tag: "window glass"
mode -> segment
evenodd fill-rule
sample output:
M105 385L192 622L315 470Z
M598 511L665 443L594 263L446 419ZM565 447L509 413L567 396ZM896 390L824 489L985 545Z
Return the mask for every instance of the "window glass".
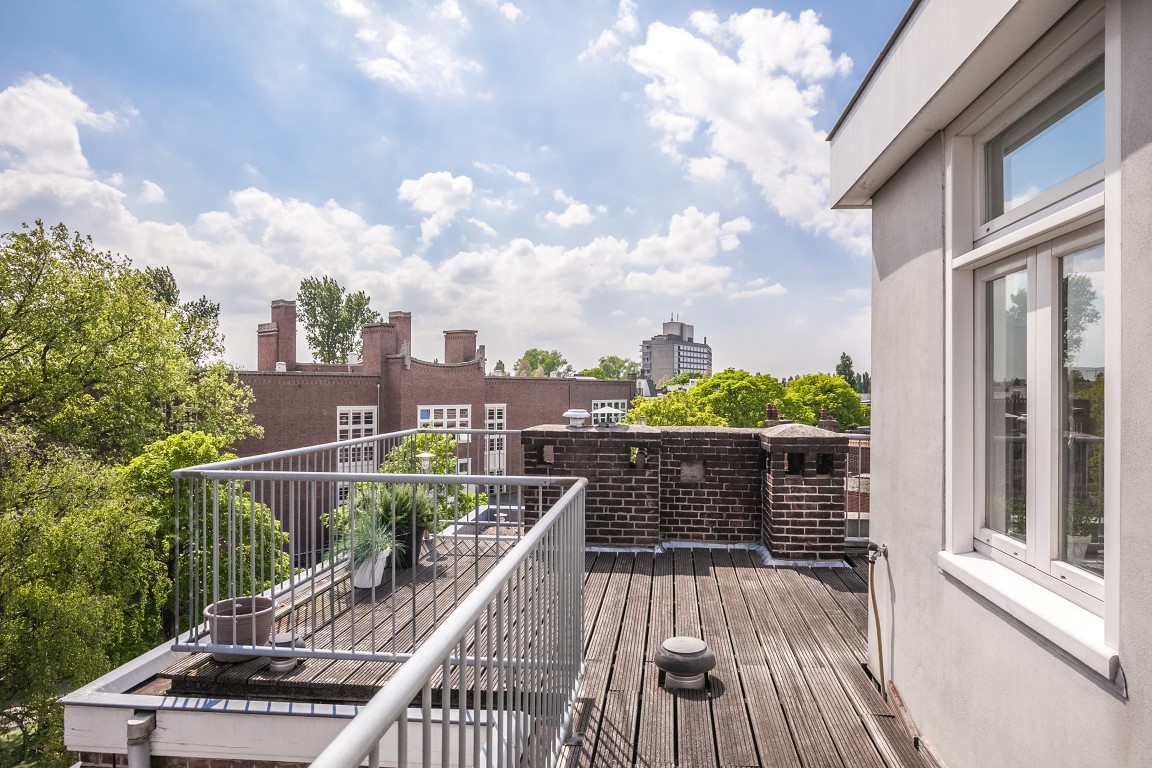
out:
M987 282L986 449L986 527L1024 541L1026 528L1027 454L1027 369L1028 361L1027 336L1028 296L1027 273L1021 270Z
M987 220L993 219L1037 197L1067 180L1102 163L1104 158L1104 75L1103 60L1098 60L1009 127L986 145L987 193Z
M1061 500L1061 559L1102 576L1104 563L1103 536L1104 514L1104 302L1104 256L1103 245L1061 258L1061 311L1062 333L1060 420L1062 438L1060 442Z

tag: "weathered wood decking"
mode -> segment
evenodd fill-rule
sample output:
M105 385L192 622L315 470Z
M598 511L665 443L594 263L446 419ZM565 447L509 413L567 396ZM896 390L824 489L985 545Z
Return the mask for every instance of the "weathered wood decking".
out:
M882 699L863 671L867 644L867 593L863 568L768 567L749 550L677 549L664 553L587 553L585 580L585 671L573 727L583 741L565 750L563 766L733 768L748 766L800 766L883 767L937 765L914 747L913 738L893 707ZM423 564L376 591L375 623L364 621L371 592L351 589L346 580L321 585L293 616L301 627L315 610L323 637L354 635L386 649L405 650L432 631L434 616L442 616L485 575L511 541L465 553L476 559L465 574ZM196 653L166 671L173 694L344 702L366 702L399 666L393 663L310 659L286 675L265 670L266 660L223 665ZM651 660L657 645L672 635L703 636L719 659L706 691L669 691L659 686L658 672ZM353 631L353 605L361 612ZM281 619L278 629L285 630L290 616Z
M914 748L913 737L861 670L866 652L866 585L860 574L850 569L765 567L747 550L679 549L662 554L588 554L585 602L586 670L574 728L584 739L565 754L565 766L690 766L694 768L753 766L931 766L936 764ZM707 691L667 691L658 685L658 671L650 660L656 647L673 634L703 636L719 659Z

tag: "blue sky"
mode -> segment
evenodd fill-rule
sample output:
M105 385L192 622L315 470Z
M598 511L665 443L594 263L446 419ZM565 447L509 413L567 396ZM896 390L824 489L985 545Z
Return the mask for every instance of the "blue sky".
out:
M833 368L844 350L865 370L869 361L869 214L827 211L827 148L823 139L906 8L906 1L749 4L745 3L620 0L273 1L171 0L163 3L44 1L4 5L0 17L0 231L39 217L92 235L98 247L126 254L138 266L169 265L187 298L204 294L221 303L228 361L253 368L256 330L274 298L292 298L303 276L325 274L371 295L375 309L413 311L415 356L426 359L443 357L442 329L477 328L490 360L511 363L529 346L560 349L576 367L592 366L601 354L637 357L639 343L675 313L712 344L717 369L732 366L783 376Z

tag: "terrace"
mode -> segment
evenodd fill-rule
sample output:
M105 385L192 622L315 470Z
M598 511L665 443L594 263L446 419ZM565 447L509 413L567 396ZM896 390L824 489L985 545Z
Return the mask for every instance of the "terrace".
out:
M515 433L460 432L447 441L454 455L438 457L435 431L413 431L182 470L177 473L181 567L179 638L66 698L67 741L86 765L112 766L162 758L173 768L201 763L368 765L790 765L933 766L899 709L881 695L866 673L867 593L862 561L843 558L847 437L789 432L546 427ZM400 487L431 502L433 531L410 569L393 553L383 575L365 588L352 586L357 515L374 514L394 537L403 537ZM674 634L702 637L718 656L704 690L666 689L651 658L661 642ZM203 607L248 594L268 597L275 624L271 643L249 627L213 637ZM824 526L840 537L840 551L823 552L824 533L791 537L797 503L780 504L803 478L839 504L838 518L814 507L806 526ZM478 463L491 469L518 436L525 449L525 476L435 474ZM765 542L794 554L795 537L818 549L820 560L773 557ZM217 661L211 654L249 654L246 661ZM569 471L574 462L585 462L587 480ZM586 546L614 535L616 548ZM813 440L809 458L798 460L804 439ZM273 514L285 531L282 538L267 524ZM681 541L669 542L662 528L679 530Z

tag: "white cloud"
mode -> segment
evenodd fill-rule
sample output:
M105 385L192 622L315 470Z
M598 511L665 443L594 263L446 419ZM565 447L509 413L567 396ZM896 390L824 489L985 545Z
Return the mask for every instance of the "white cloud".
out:
M476 218L468 218L467 222L472 224L489 236L493 237L497 234L494 228L486 222Z
M139 198L142 203L153 204L165 202L166 196L162 187L155 183L149 180L143 180Z
M505 18L508 22L515 22L523 15L521 9L513 3L500 0L480 0L480 4L496 11Z
M123 125L121 118L111 112L95 112L68 87L52 76L46 75L41 77L30 76L0 93L0 159L10 168L33 173L59 174L89 178L92 174L87 161L82 152L78 127L85 126L101 131L110 131Z
M370 78L385 82L400 90L420 94L459 94L465 92L464 81L466 76L482 71L481 65L456 51L457 37L469 26L457 0L443 0L429 12L406 23L358 0L334 0L331 5L337 14L351 20L356 24L354 52L359 69ZM452 26L443 24L445 19L455 22ZM402 10L388 5L391 10Z
M779 283L769 283L766 279L760 278L751 281L742 289L737 289L734 285L732 291L728 296L733 299L738 299L786 295L787 289Z
M558 202L562 203L567 207L562 211L558 212L552 211L548 212L543 216L546 220L565 229L575 226L588 224L592 222L595 218L588 206L567 195L561 190L555 190L554 199Z
M505 175L525 185L532 185L533 181L532 177L528 172L522 171L515 171L501 164L488 163L480 161L474 161L473 165L478 169L494 175Z
M469 22L459 4L458 0L442 0L434 9L434 14L445 20L456 23L463 27L469 27Z
M727 221L721 227L721 235L720 244L723 251L730 251L736 249L739 245L739 234L750 232L752 229L752 223L747 217L740 217Z
M828 297L834 301L851 301L870 298L870 288L864 287L859 288L851 288L843 290L837 296Z
M470 206L473 186L471 178L464 176L454 177L449 171L425 173L420 179L408 179L403 181L399 188L399 199L411 203L411 207L418 212L432 214L421 222L422 244L425 248L438 236L446 225L451 222L458 212Z
M112 173L106 178L106 182L112 186L119 188L123 186L125 182L125 178L123 174L119 173Z
M830 211L828 196L828 151L824 135L811 122L823 94L821 81L849 72L851 61L846 55L834 56L828 46L831 34L813 11L803 11L798 17L756 9L721 20L713 14L697 13L691 17L692 24L707 40L686 30L659 23L649 26L646 40L629 51L629 64L649 80L644 90L649 102L649 124L660 133L660 148L694 178L717 179L723 163L743 167L781 218L810 231L821 233L862 256L870 251L870 219L866 213Z
M728 161L721 157L715 156L691 158L687 162L688 175L695 180L706 182L718 182L724 179L727 171Z
M579 56L580 60L600 58L617 52L624 43L634 38L639 30L636 4L634 0L620 0L617 12L617 17L612 26L602 31L596 39L591 41L585 49Z
M44 156L31 165L14 154L0 160L0 215L18 221L33 211L49 220L66 220L73 229L92 235L98 247L128 254L138 266L170 265L186 295L205 294L222 303L222 325L232 359L249 367L255 362L255 327L266 319L270 299L291 297L303 276L328 273L343 284L367 290L378 310L401 306L419 314L423 328L459 327L482 315L486 338L524 348L523 343L585 345L591 326L602 327L603 316L589 316L591 301L616 294L613 306L634 306L649 298L674 300L683 307L702 295L724 296L731 286L731 268L718 261L729 240L748 228L741 218L721 223L720 216L691 207L671 217L666 230L632 242L602 235L574 248L515 239L459 252L435 261L419 253L402 253L392 227L372 223L335 200L319 202L283 197L254 185L232 192L218 209L205 211L186 223L164 223L142 217L132 206L142 202L91 175L83 152L69 142L47 143ZM472 179L440 171L404 181L399 195L425 215L422 230L430 240L471 203ZM47 104L84 103L57 81L16 85L0 99L0 125L28 112L27 102L43 96ZM91 110L46 110L41 134L65 137ZM495 234L480 218L467 220L491 238ZM49 170L62 167L72 170L70 175Z

